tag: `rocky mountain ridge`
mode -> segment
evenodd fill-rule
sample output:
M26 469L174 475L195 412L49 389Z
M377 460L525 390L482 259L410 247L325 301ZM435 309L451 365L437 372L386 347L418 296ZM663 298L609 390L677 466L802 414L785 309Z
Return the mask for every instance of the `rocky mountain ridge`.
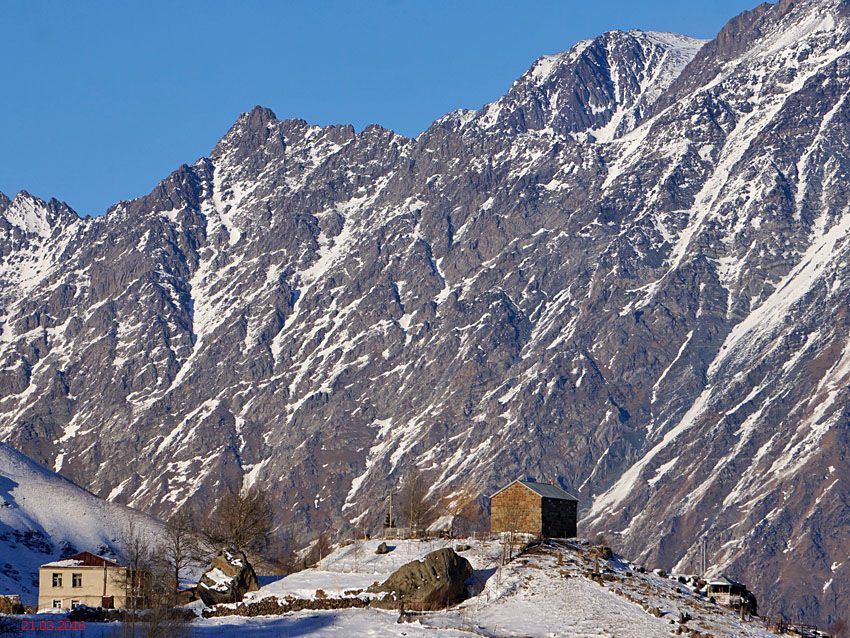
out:
M118 204L99 219L79 219L66 206L23 194L0 202L0 437L103 497L161 514L194 499L211 502L222 487L258 483L278 496L279 524L304 539L330 526L379 523L385 497L412 466L424 471L438 496L485 493L522 473L553 478L583 496L583 534L607 532L623 550L645 562L689 571L707 539L712 563L745 579L772 610L831 620L850 601L847 492L848 403L848 109L846 83L850 70L850 9L845 1L784 0L741 15L708 44L669 34L613 32L536 62L501 99L479 110L450 113L413 140L379 127L317 127L258 107L241 117L208 157L178 169L145 198Z

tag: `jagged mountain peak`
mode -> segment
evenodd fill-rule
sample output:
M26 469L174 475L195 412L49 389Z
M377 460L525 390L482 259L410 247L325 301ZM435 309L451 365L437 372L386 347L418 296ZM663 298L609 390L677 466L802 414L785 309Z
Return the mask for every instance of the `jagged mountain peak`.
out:
M789 73L813 51L821 47L839 52L842 43L846 42L850 31L850 4L845 0L783 0L777 4L764 3L735 17L726 24L716 37L705 45L693 60L688 73L680 75L667 92L658 100L654 112L660 111L701 87L710 88L740 65L744 68L756 64L756 59L776 58L773 63L782 67Z
M273 111L265 107L257 106L250 111L241 114L233 125L212 151L210 157L214 159L228 155L232 164L244 163L248 157L258 151L275 155L282 153L284 145L283 139L278 129L280 123Z
M4 194L0 200L0 217L18 231L31 236L48 237L60 228L77 221L79 217L68 205L53 198L46 202L22 189L11 201Z
M565 137L578 133L590 133L601 142L615 139L634 127L695 55L704 42L686 36L655 32L629 31L612 31L592 40L582 41L564 53L540 57L525 74L515 82L506 96L482 109L474 121L478 127L502 132L524 133L529 131L547 132Z
M277 115L270 109L260 105L255 105L250 111L243 114L240 118L240 120L244 119L245 126L252 129L258 130L266 127L271 122L277 121Z

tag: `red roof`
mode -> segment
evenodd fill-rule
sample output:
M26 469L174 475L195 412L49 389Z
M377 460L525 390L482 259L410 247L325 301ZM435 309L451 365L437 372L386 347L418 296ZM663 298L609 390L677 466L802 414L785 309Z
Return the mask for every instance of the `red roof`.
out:
M123 566L110 560L86 551L63 558L41 566L46 567L115 567L119 568Z

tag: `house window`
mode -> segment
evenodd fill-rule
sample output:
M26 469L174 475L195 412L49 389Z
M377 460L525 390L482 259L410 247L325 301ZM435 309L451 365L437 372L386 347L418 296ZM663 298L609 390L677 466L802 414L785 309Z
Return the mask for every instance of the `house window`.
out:
M71 609L75 609L80 605L80 601L78 600L72 600L71 603Z
M52 607L55 608L61 608L62 606L62 601L60 600L53 600L52 603Z
M78 588L82 587L82 574L80 573L73 573L72 576L72 587L74 588Z
M52 576L52 584L54 588L61 588L62 586L62 574L60 573L53 573Z

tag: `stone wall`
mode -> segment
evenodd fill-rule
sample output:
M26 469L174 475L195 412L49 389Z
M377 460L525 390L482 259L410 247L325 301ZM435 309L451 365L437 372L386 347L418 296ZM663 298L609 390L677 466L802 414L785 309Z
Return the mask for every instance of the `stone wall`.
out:
M512 531L537 535L541 535L543 529L541 507L541 497L520 484L514 483L491 498L491 532L495 533Z
M577 536L577 502L573 501L547 498L542 498L542 536L553 538L572 538Z
M369 600L352 595L344 597L302 599L291 596L287 596L283 598L269 597L260 600L235 604L220 604L203 610L202 614L204 618L231 616L257 616L280 615L306 610L325 610L355 608L363 608L369 606Z

